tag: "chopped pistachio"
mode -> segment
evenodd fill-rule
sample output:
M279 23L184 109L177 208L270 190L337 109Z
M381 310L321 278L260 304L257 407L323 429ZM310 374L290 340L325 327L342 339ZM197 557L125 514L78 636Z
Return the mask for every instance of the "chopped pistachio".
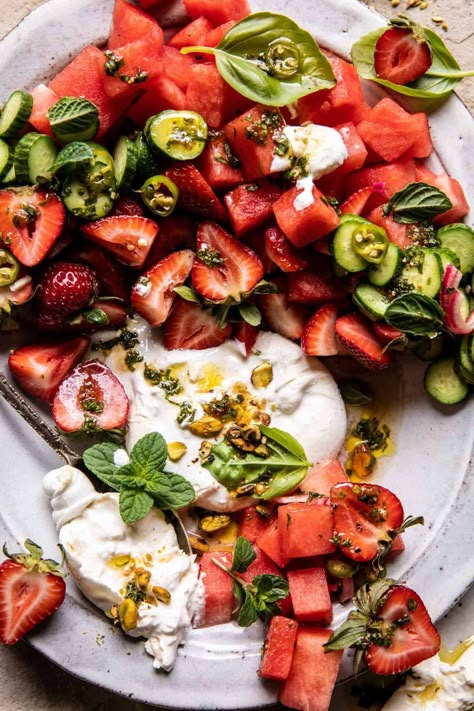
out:
M118 609L118 615L121 627L126 632L136 628L137 624L138 615L137 614L137 604L131 599L127 597L120 605Z
M200 530L206 533L212 533L216 531L221 530L227 527L231 522L231 517L227 514L217 514L213 515L209 515L205 516L200 520L199 525Z
M171 595L169 591L164 588L160 586L153 586L151 590L156 599L161 602L168 605L171 601Z
M141 568L135 571L137 585L142 591L146 591L150 582L151 576L151 572Z
M252 371L251 378L252 385L257 388L260 389L266 388L272 382L273 378L273 370L271 362L266 361L258 366Z
M370 475L374 468L376 460L369 447L366 442L359 442L354 448L351 460L351 473L361 478L364 478Z
M175 462L182 458L187 450L187 446L182 442L176 441L168 444L167 446L169 459L174 462Z
M195 420L189 427L190 431L195 435L206 438L215 436L221 432L223 428L223 423L218 419L208 415L205 415L198 420Z
M200 536L193 534L188 534L188 538L193 552L198 553L203 553L209 551L209 544Z

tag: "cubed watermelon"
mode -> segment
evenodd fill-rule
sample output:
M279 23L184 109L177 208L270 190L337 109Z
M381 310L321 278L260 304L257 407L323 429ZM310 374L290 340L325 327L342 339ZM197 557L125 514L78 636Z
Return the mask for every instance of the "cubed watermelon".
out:
M403 539L401 534L398 534L394 539L392 543L392 547L386 556L386 560L389 561L393 560L399 555L404 552L406 547Z
M108 75L104 69L103 81L106 94L112 98L126 93L135 95L147 87L150 80L162 73L163 65L161 54L161 48L152 38L144 37L121 47L114 49L114 56L123 63L113 76ZM149 77L144 81L132 83L125 81L120 77L138 77L141 75ZM108 60L104 57L104 67Z
M430 185L435 185L437 175L421 162L415 161L415 178L417 182L424 182Z
M369 187L362 188L351 195L340 205L341 215L348 214L362 215L366 207L368 201L372 194L373 190L373 186L367 186Z
M361 137L353 122L349 122L335 127L341 135L348 153L347 157L342 165L333 172L340 176L361 168L364 164L367 154L367 150Z
M215 65L211 63L203 63L201 64L194 64L191 68L188 87L186 93L186 108L202 115L210 128L219 128L223 122L225 102L225 84L224 80L220 75Z
M211 47L215 47L219 44L230 29L237 23L234 19L220 25L214 29L210 30L207 35L204 42L205 46Z
M298 627L298 623L294 620L281 616L274 616L271 621L269 629L266 636L263 654L258 673L261 678L269 679L277 681L282 681L286 679L290 672L292 662Z
M324 567L311 567L294 570L289 570L287 574L294 613L297 620L301 622L310 622L319 624L328 625L332 621L333 615L332 604L329 591L326 573Z
M209 20L205 17L202 16L197 18L180 30L168 40L168 45L179 50L184 47L191 46L201 46L205 45L207 35L213 28L213 26Z
M470 208L461 185L457 179L449 177L447 174L442 174L436 177L435 185L438 189L445 193L452 203L453 207L447 211L435 217L433 222L437 225L444 225L459 222L466 216Z
M343 650L326 653L323 645L328 641L332 633L330 629L322 629L315 626L305 625L298 629L292 664L288 678L284 682L279 694L279 701L286 706L301 711L328 711L343 654Z
M274 521L275 515L270 509L265 509L265 515L260 514L257 510L255 506L249 506L242 510L239 515L239 535L248 539L252 544L256 542L259 537Z
M279 528L283 555L291 559L332 553L337 549L332 541L334 525L333 518L333 509L325 500L316 499L307 503L286 504L279 507L278 514Z
M371 110L367 120L380 124L394 124L394 133L400 130L404 124L408 135L412 140L412 144L408 149L404 157L425 158L432 152L432 145L429 128L428 119L425 113L420 113L412 114L406 111L397 103L391 99L386 97L377 103Z
M276 132L280 132L285 123L282 114L277 108L260 106L258 105L224 126L224 131L234 154L241 160L244 175L247 180L252 181L271 174L275 147L273 138Z
M201 172L211 187L217 191L223 191L230 190L244 181L242 172L240 169L238 160L233 156L226 138L223 134L210 137L205 148L198 161L198 166Z
M224 571L213 562L213 558L217 560L227 567L230 567L232 562L232 553L227 551L210 551L203 554L200 561L200 577L204 585L205 595L205 601L202 619L194 622L195 626L206 627L225 623L231 621L234 601L232 578Z
M297 199L303 192L299 187L295 186L283 193L273 206L274 215L280 228L294 245L300 249L328 234L338 226L340 220L335 210L325 199L323 194L313 185L310 204L300 209Z
M389 122L362 121L357 125L357 129L364 143L374 151L384 160L388 162L396 160L402 157L411 146L412 148L414 141L409 121L393 121Z
M281 570L259 546L255 543L254 548L256 557L245 572L241 574L242 579L247 583L251 583L256 576L264 574L274 575L282 577L285 577ZM287 597L279 601L278 604L283 615L290 615L292 612L291 596L289 594Z
M345 293L340 284L335 278L331 270L325 271L326 258L322 255L319 259L320 267L316 265L310 270L305 270L287 274L285 278L286 288L286 294L289 302L296 303L316 305L345 298Z
M123 46L142 38L148 38L153 40L156 44L158 49L163 45L163 32L156 20L149 15L130 3L126 0L116 0L113 13L112 26L108 41L108 49L115 49Z
M280 187L267 181L260 181L260 183L244 184L239 186L225 195L224 200L227 208L234 233L238 237L248 232L264 226L273 218L273 206L281 194Z
M207 17L214 26L222 24L232 20L238 21L250 14L250 9L247 0L219 0L219 3L214 0L183 0L188 15L193 19L203 16Z
M369 210L387 202L394 193L403 188L409 183L415 181L415 163L413 159L406 159L387 164L379 164L356 171L348 175L345 182L347 196L367 186L374 186L376 187L367 204L367 209Z
M51 136L53 135L47 114L48 110L60 99L50 88L43 84L38 84L31 92L33 99L33 106L31 115L28 122L40 133L46 134Z
M384 209L383 205L380 206L375 208L368 213L365 213L368 220L377 225L385 230L390 241L397 245L401 249L405 249L413 245L414 242L412 237L410 237L410 225L396 222L391 216L385 216L383 211Z
M166 77L158 77L150 81L147 90L133 105L129 110L127 114L130 119L139 127L143 127L149 117L167 109L171 109L181 110L185 108L185 95L181 89L172 81Z
M279 522L276 520L262 532L257 536L257 544L276 565L280 568L284 568L288 563L290 559L283 555L280 535L279 530Z
M187 88L191 77L191 71L194 61L192 56L183 54L177 48L165 46L162 53L163 63L163 68L164 76L172 81L183 90Z
M312 492L329 496L330 490L335 484L347 481L348 477L344 469L339 461L335 459L331 459L320 463L308 470L307 475L300 485L301 490L308 493Z

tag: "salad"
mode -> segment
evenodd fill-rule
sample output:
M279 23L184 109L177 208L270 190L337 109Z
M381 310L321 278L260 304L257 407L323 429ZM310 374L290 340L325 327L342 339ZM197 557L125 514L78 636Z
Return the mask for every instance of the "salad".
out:
M25 333L27 343L10 352L10 372L25 392L50 404L59 430L85 439L84 464L89 476L68 466L47 474L44 482L70 573L84 594L129 635L144 637L155 667L170 670L189 627L265 624L265 643L259 676L279 683L282 704L302 710L328 709L344 648L354 647L356 661L383 675L401 673L438 653L440 640L419 594L387 576L387 563L404 550L403 530L423 521L405 514L399 498L372 478L376 457L388 447L389 430L374 417L364 413L352 428L349 458L342 452L348 423L337 382L318 358L342 357L369 371L390 368L394 350L411 352L429 362L423 383L430 398L454 406L469 397L474 373L474 313L471 302L474 232L462 221L469 209L461 184L446 174L436 175L422 162L432 151L427 115L404 109L391 97L369 107L362 94L360 46L354 47L354 65L321 50L310 35L289 18L266 12L251 15L243 4L185 1L191 22L167 38L154 18L125 0L117 0L106 50L89 45L48 83L10 95L0 117L1 330ZM438 40L403 16L378 34L372 51L373 71L394 92L417 91L431 104L443 100L466 72L440 64ZM0 568L4 598L19 601L0 621L1 641L12 643L61 605L65 589L58 564L43 560L41 548L27 540L27 554L12 555ZM370 400L363 381L339 382L345 402L359 408ZM166 512L178 510L187 529L192 552L180 548ZM346 624L330 630L335 599L355 602ZM35 615L28 620L17 590L26 584ZM110 490L99 494L89 479L93 475ZM449 73L449 86L432 81ZM443 51L443 63L456 62Z

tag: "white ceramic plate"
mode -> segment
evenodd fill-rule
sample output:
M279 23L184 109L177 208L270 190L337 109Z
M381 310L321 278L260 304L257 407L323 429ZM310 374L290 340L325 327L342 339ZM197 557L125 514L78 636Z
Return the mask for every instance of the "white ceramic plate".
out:
M404 357L388 375L376 376L382 384L390 382L395 398L389 418L394 427L397 454L380 465L376 480L394 490L404 503L405 512L425 516L425 528L410 529L406 535L407 550L392 568L391 575L408 583L421 594L435 620L440 618L470 585L473 572L469 554L474 543L470 500L474 492L474 470L469 466L474 436L474 402L449 410L433 405L424 394L422 384L423 364ZM230 625L192 632L171 674L155 672L141 642L130 640L120 633L82 597L69 578L66 602L51 620L29 635L29 641L60 666L90 682L141 701L181 709L235 709L268 705L276 700L276 688L257 679L261 633L258 627L245 631ZM108 36L113 0L51 0L28 16L0 45L0 101L17 87L29 88L48 79L88 43L101 43ZM49 556L53 554L57 539L41 484L42 474L59 464L56 458L5 404L0 411L2 495L0 533L12 548L27 537L41 542ZM326 0L315 9L312 0L253 0L252 9L286 13L314 34L319 43L348 59L352 42L384 21L355 0ZM474 202L474 131L472 118L459 100L453 97L430 121L436 151L447 172L460 180L469 198ZM350 658L346 658L341 671L341 680L351 676ZM334 625L339 624L348 612L339 607L335 612Z

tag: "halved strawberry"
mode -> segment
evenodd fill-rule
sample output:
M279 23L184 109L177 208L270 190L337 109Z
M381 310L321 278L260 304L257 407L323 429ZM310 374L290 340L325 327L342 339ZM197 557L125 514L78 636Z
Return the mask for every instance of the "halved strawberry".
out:
M226 324L222 329L216 319L209 310L205 310L198 304L178 299L175 304L165 324L164 331L164 345L168 350L177 349L192 349L199 350L216 347L222 344L231 336L232 328L230 324Z
M87 240L76 240L73 245L71 250L67 253L70 261L79 262L86 264L93 269L96 273L100 283L100 294L104 296L113 296L128 302L130 294L130 281L128 272L125 266L117 261L110 255Z
M395 341L399 341L404 338L405 334L401 331L390 325L383 322L374 322L373 326L375 333L382 343L387 344L391 343Z
M380 37L375 45L374 62L375 71L378 77L396 84L405 85L416 80L428 70L432 62L430 48L424 36L418 37L411 28L389 27Z
M335 329L337 334L346 348L355 359L364 366L369 369L381 369L387 367L390 361L390 355L389 351L384 351L384 347L377 338L369 321L357 314L348 314L341 317L336 320Z
M116 201L112 210L109 216L131 216L129 217L143 216L145 212L143 201L140 200L129 195L121 195Z
M227 220L227 212L217 196L205 179L196 167L191 163L175 163L171 167L164 171L164 174L176 184L179 190L178 206L185 210L202 218L215 220L221 222Z
M329 303L321 307L309 320L306 324L301 341L301 346L305 355L318 356L328 356L337 355L339 351L339 347L336 338L335 325L338 313L338 308L335 304Z
M243 294L249 294L262 278L264 273L261 261L251 249L233 237L217 224L212 222L204 222L199 225L197 235L197 258L194 263L192 271L192 281L195 288L203 297L212 301L223 301L231 297L239 304Z
M287 298L284 293L268 294L259 296L258 305L267 324L271 330L287 338L294 340L300 339L303 335L305 324L308 318L308 311L305 306L298 304L288 304Z
M440 637L432 622L425 606L418 594L409 588L398 585L391 588L377 612L377 621L380 621L381 638L373 637L377 640L368 645L365 655L365 659L370 669L377 674L388 675L397 674L403 672L436 654L440 648Z
M11 645L15 643L34 627L55 612L63 602L65 595L65 582L60 571L60 565L51 560L42 560L43 550L29 539L23 544L28 553L10 554L4 549L9 559L0 564L0 640L5 644Z
M397 496L387 489L377 485L365 483L358 484L350 482L345 482L333 486L330 493L330 499L334 509L334 529L340 549L347 557L357 561L370 561L389 547L403 523L404 514L402 505Z
M84 355L90 343L90 339L86 337L78 337L71 339L55 342L24 345L10 352L8 362L11 372L15 379L25 391L34 396L51 403L61 382L67 374L74 368Z
M123 427L127 420L129 409L129 400L121 383L107 366L99 360L91 360L79 364L74 369L61 383L54 398L52 414L57 425L63 432L76 432L80 431L89 434L104 430L110 430Z
M234 324L233 333L236 340L243 344L245 355L248 357L252 352L259 332L259 328L244 321Z
M275 226L267 229L265 233L265 243L266 251L271 260L284 272L296 272L305 269L309 266L309 261L300 250L297 250L286 237L279 227Z
M26 266L34 266L41 262L51 249L61 233L65 219L65 209L59 198L53 193L31 187L23 187L0 190L0 231L1 239L20 262Z
M153 220L139 216L118 215L111 217L106 217L86 225L82 227L82 232L88 237L116 256L118 260L133 268L141 268L144 263L159 229L157 224Z
M196 224L195 219L190 216L183 214L174 214L159 221L159 233L153 244L146 261L145 266L148 269L155 265L161 259L171 253L179 249L190 249L195 251L196 247Z
M347 214L362 215L363 212L368 200L372 194L373 190L373 186L368 186L358 190L347 198L340 206L341 214Z
M127 316L127 311L123 304L115 300L107 299L99 299L93 302L79 313L68 319L58 324L50 321L38 320L38 328L43 333L61 334L90 333L103 329L112 328L117 328L125 323Z
M182 285L190 273L194 263L194 253L190 250L182 250L170 254L142 275L134 285L132 289L131 301L134 309L153 326L160 326L166 321L177 295L173 289L177 286Z

